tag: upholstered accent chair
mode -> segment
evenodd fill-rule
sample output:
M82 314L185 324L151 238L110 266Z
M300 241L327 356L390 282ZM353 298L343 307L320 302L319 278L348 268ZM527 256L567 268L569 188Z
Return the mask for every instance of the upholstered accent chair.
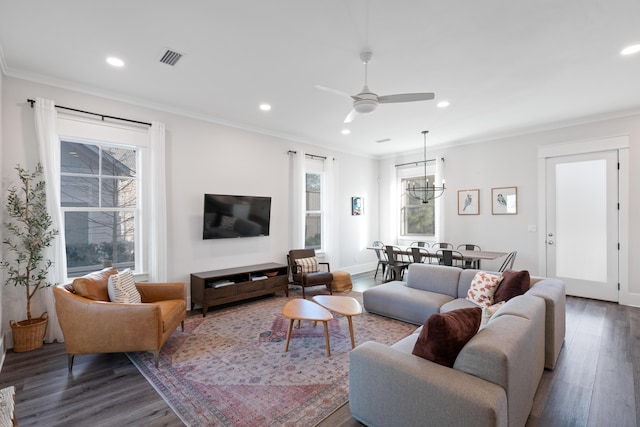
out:
M141 297L141 303L119 303L109 301L108 286L108 277L118 272L114 268L109 268L75 279L72 283L57 285L53 288L57 315L63 334L68 356L68 368L71 373L75 354L82 354L149 351L153 354L156 367L158 367L160 349L180 324L184 331L184 321L186 314L186 292L184 283L134 283Z
M331 283L333 280L333 275L330 271L330 266L328 262L318 262L314 249L295 249L289 251L287 256L288 262L291 272L292 283L302 287L303 298L306 298L305 293L305 288L322 285L326 285L332 295Z

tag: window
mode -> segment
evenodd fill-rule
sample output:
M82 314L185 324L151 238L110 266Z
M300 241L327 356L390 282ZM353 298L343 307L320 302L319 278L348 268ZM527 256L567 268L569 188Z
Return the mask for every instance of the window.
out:
M106 143L62 139L61 144L61 206L66 244L67 277L76 277L101 268L105 265L111 264L120 269L129 268L135 270L139 261L136 257L136 232L140 218L138 203L140 186L138 180L138 152L135 148L119 146Z
M322 232L323 228L322 199L323 175L319 172L307 172L305 179L305 248L312 248L318 250L322 249Z
M400 238L414 238L420 236L425 236L432 237L436 235L436 206L437 200L432 200L424 205L420 200L413 197L407 192L407 186L423 187L426 185L425 180L425 171L424 167L415 166L411 167L398 168L397 171L398 194L400 195L399 206L399 229ZM426 172L429 183L435 182L436 178L436 164L428 164Z

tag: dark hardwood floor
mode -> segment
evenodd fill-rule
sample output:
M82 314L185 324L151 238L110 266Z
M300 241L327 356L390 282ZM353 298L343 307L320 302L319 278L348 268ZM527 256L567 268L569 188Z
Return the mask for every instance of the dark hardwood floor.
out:
M637 426L640 422L640 309L587 299L567 297L567 330L565 343L556 370L544 372L527 425L532 426ZM63 344L53 343L28 353L14 353L8 350L0 376L0 388L12 385L16 386L16 413L19 426L120 426L124 425L145 426L182 426L182 422L123 354L80 355L75 358L73 374L67 372L67 359ZM347 403L319 425L348 427L361 425L350 416ZM361 291L382 282L380 278L374 279L372 273L353 277L355 291Z

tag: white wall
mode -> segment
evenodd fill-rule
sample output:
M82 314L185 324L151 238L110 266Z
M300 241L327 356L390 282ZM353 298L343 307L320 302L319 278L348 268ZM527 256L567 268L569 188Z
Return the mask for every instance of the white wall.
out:
M375 254L365 248L378 231L377 160L343 153L256 133L81 93L13 78L5 77L2 96L3 116L2 142L3 195L6 194L7 180L13 178L9 173L18 162L31 169L38 162L33 113L26 100L41 97L51 99L60 105L143 121L157 120L166 123L166 138L167 176L169 280L189 283L190 273L267 262L285 262L290 240L289 184L290 162L288 150L302 149L306 152L336 158L339 184L337 223L340 237L338 256L330 259L332 270L347 269L352 272L369 270L375 266ZM203 193L221 193L272 196L271 228L269 237L214 240L202 240ZM4 294L9 296L4 304L3 326L7 329L8 319L20 317L20 310L9 307L24 307L22 294L5 287ZM363 217L351 217L350 196L364 196L366 213Z
M441 240L450 242L456 245L463 243L475 243L488 250L519 251L514 268L528 269L534 274L545 274L539 269L538 247L544 244L537 232L528 231L528 225L535 225L538 229L544 225L544 218L538 218L538 147L544 145L601 138L620 135L629 135L630 145L630 198L629 215L631 219L628 236L622 237L628 239L630 260L636 259L640 252L640 224L632 220L640 215L640 200L632 195L640 193L640 170L632 166L640 163L640 114L629 117L599 121L497 140L449 148L428 150L428 158L444 157L448 191L442 199L444 203L444 226ZM491 215L490 188L516 186L518 194L518 215ZM380 164L381 182L381 206L394 206L388 192L395 179L393 165L422 159L422 152L383 160ZM480 216L457 216L457 190L480 189ZM621 289L628 287L628 294L621 293L621 303L640 306L640 264L630 263L628 284L621 283ZM386 225L394 214L383 209L380 214L381 236L383 241L393 242L396 237L395 228ZM483 268L491 269L501 266L499 261L483 262Z

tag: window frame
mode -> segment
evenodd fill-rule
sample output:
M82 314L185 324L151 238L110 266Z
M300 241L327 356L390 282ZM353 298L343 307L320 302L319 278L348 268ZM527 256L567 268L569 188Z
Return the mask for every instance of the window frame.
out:
M305 195L303 211L304 225L304 247L309 249L313 248L318 253L324 253L326 246L326 214L325 209L327 205L325 200L326 194L325 188L326 186L326 175L324 169L324 163L323 159L307 158L305 160L305 171L304 169L305 182L304 193ZM319 176L320 188L320 210L307 210L307 202L306 179L308 174L314 174ZM307 215L310 214L320 214L320 248L308 247L307 246L306 240Z
M397 212L398 216L397 229L398 240L415 240L419 238L436 241L439 234L439 219L440 197L429 202L433 204L433 234L403 234L403 230L407 228L403 221L405 221L403 211L406 207L403 201L404 197L412 197L406 193L406 189L403 185L403 180L415 179L420 180L424 178L425 171L424 164L419 165L417 164L414 166L409 166L401 168L397 168L396 175L397 195ZM437 182L438 178L436 163L435 161L428 161L426 170L427 176L434 178L429 182Z
M92 144L107 147L130 149L136 150L136 211L134 215L134 266L133 270L137 280L148 280L149 248L144 243L145 239L149 232L149 222L145 219L150 217L150 171L149 137L148 128L130 126L117 123L107 123L85 118L58 114L57 129L60 151L62 141ZM92 208L84 207L78 210L87 211L91 210L104 212L111 211L123 211L131 208ZM61 230L65 229L65 213L66 209L59 205L61 221ZM67 280L73 278L69 273L69 266L64 273ZM65 175L61 171L60 178Z

